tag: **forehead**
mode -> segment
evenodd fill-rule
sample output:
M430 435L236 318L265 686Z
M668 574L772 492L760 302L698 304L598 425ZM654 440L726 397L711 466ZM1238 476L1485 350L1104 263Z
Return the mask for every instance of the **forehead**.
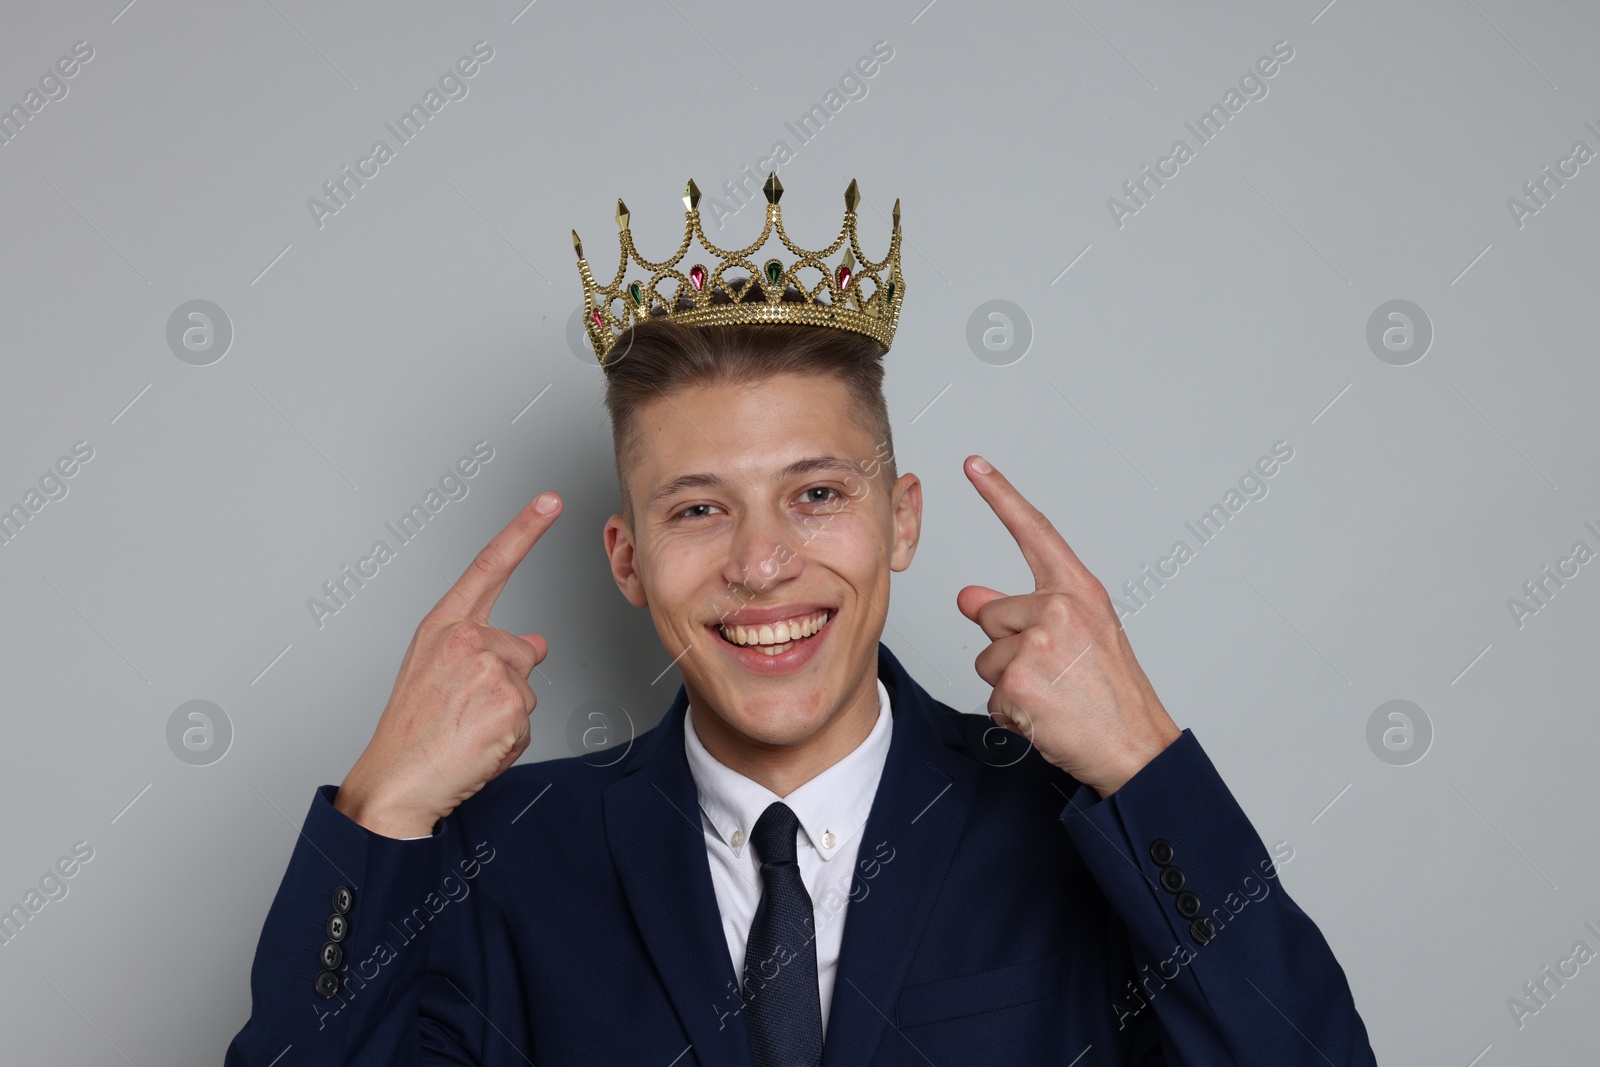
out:
M704 472L725 474L743 484L740 474L756 483L800 458L830 453L865 465L874 454L870 433L857 416L849 390L833 377L818 375L776 375L752 383L695 386L649 402L636 412L640 458L633 473L633 487L643 502L660 486L683 475Z

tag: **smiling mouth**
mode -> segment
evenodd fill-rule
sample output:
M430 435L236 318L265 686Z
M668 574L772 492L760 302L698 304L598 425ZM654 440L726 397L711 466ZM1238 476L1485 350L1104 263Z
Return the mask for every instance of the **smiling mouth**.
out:
M823 629L835 613L829 609L777 622L750 626L713 626L723 640L738 647L748 648L769 656L779 655L812 638Z

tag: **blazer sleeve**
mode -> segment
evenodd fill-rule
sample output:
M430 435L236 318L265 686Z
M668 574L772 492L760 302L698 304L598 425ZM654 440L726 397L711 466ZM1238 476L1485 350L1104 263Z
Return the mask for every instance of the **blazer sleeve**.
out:
M472 1063L463 1049L451 1046L449 1020L433 1020L424 999L434 924L430 920L445 870L467 869L454 818L442 820L430 838L395 840L368 831L333 807L336 786L318 788L261 933L251 971L252 1014L226 1050L225 1067L267 1067L280 1061L310 1067L411 1067L420 1063Z
M1157 1021L1166 1065L1234 1064L1240 1067L1377 1067L1343 970L1314 922L1290 899L1258 834L1189 729L1108 798L1081 785L1060 816L1090 871L1126 927L1135 978L1113 994L1118 1028L1144 1029Z

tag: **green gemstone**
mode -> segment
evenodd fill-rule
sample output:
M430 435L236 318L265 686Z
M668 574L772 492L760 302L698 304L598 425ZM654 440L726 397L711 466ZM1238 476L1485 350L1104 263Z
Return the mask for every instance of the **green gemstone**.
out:
M638 282L629 284L629 291L636 305L642 305L642 291Z
M891 281L887 286L887 298L888 302L892 303L895 289L895 283Z
M780 264L774 261L767 264L766 271L769 281L773 284L777 284L780 279L782 271Z

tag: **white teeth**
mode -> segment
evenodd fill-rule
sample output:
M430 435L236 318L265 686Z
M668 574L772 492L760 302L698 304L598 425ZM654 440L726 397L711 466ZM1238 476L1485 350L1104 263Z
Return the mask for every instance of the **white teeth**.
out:
M774 624L762 624L758 626L726 626L721 629L722 635L733 643L760 649L764 654L775 655L788 650L795 643L818 632L829 619L829 612L823 611L810 616L794 620L784 620Z

